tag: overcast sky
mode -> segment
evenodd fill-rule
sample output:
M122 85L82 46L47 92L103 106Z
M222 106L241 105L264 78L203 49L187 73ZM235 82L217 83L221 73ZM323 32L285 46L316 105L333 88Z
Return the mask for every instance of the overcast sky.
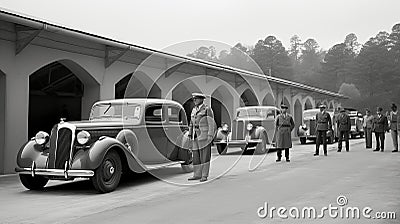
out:
M335 44L342 42L346 35L353 32L358 36L359 42L363 43L380 31L390 32L392 26L400 21L400 0L234 0L114 0L70 0L66 1L42 0L0 0L0 7L58 24L115 39L160 50L180 42L203 39L216 41L234 45L238 42L248 45L254 45L259 39L263 39L269 35L275 35L288 49L290 37L296 34L304 41L309 38L314 38L323 49L328 49Z

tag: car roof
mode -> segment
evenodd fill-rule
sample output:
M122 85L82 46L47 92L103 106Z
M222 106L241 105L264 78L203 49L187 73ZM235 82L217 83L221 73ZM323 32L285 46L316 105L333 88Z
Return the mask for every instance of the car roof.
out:
M181 104L175 101L171 100L164 99L146 98L123 98L125 99L121 99L105 100L96 102L95 104L124 104L122 103L135 104L147 105L154 104L171 104L181 106Z
M241 110L254 109L278 109L277 107L273 106L247 106L245 107L241 107L237 108L237 110Z

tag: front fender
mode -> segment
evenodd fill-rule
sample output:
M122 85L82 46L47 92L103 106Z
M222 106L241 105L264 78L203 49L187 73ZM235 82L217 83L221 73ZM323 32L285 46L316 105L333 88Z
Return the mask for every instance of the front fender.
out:
M262 134L265 133L267 140L267 144L270 144L269 138L267 132L265 128L261 126L257 126L251 137L256 139L260 139Z
M215 141L227 141L229 132L223 131L222 128L218 128L215 139Z
M32 162L35 161L36 167L39 168L46 168L47 162L48 154L43 152L44 149L43 146L36 144L35 140L31 140L27 142L20 148L20 149L17 155L16 161L18 166L22 168L30 167L32 166Z
M120 156L122 162L126 162L130 169L135 172L141 173L146 171L145 167L141 161L118 140L110 137L102 137L91 146L90 149L84 150L79 150L75 155L70 169L85 169L94 170L99 167L104 158L108 151L112 150L116 150Z

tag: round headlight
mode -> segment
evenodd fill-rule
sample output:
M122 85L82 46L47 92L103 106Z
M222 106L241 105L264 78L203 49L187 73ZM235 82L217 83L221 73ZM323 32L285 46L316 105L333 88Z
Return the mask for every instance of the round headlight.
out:
M225 124L222 126L222 130L226 132L229 130L229 126L226 124Z
M247 129L248 131L252 130L253 126L250 122L248 125L247 123Z
M35 142L40 145L43 145L47 143L49 139L49 134L43 131L39 131L35 136Z
M82 144L86 144L89 141L90 137L90 133L86 131L80 131L77 135L77 139L78 143L84 145Z

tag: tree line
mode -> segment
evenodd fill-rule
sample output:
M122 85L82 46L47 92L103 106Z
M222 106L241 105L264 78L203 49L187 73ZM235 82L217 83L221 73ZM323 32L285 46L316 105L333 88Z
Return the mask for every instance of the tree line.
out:
M229 49L219 52L212 46L201 46L187 56L224 64L234 67L274 76L341 93L351 98L344 102L345 106L354 107L360 109L369 108L374 109L377 105L388 109L391 103L400 103L400 23L393 25L390 33L383 31L379 32L363 44L359 43L357 37L354 33L348 34L341 43L336 44L327 50L321 49L316 40L311 38L304 41L297 35L290 37L290 45L287 50L275 36L267 36L264 40L260 40L252 46L246 46L240 43Z

